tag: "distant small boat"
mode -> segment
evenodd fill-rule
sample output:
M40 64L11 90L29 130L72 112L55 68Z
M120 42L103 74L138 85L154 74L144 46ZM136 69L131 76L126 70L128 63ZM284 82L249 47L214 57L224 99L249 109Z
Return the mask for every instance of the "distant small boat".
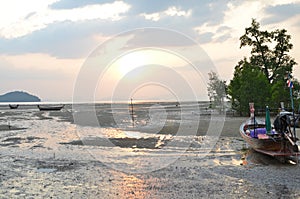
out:
M18 104L16 105L9 104L10 109L16 109L20 106Z
M37 105L37 107L38 107L40 111L57 111L61 110L64 106L65 105Z

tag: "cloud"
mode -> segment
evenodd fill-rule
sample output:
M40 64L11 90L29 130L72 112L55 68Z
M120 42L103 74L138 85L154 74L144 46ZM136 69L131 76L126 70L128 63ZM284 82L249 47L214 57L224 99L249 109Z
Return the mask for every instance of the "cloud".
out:
M0 25L1 29L4 27L12 24L19 20L26 19L31 14L35 13L39 11L40 12L47 10L48 6L58 0L42 0L44 1L36 0L31 0L21 1L15 0L11 0L6 2L1 2L0 11Z
M123 14L129 10L130 6L121 1L117 1L112 3L91 5L87 5L83 7L71 9L55 10L47 8L28 13L23 17L17 19L11 20L10 24L2 25L0 29L0 36L6 38L16 38L27 35L35 31L40 30L46 28L50 24L59 22L68 21L74 22L88 20L103 20L116 21L121 19Z
M265 11L269 16L262 21L266 24L275 23L276 23L284 21L296 16L299 15L300 6L300 2L296 3L286 4L281 5L271 6L266 8Z
M231 32L232 30L233 29L227 26L222 26L222 24L216 25L210 25L206 23L206 24L203 25L195 28L195 31L199 34L197 38L198 38L199 43L203 44L211 42L214 43L214 42L218 43L221 42L221 43L226 41L227 40L232 38Z
M71 9L83 7L89 5L102 4L106 3L110 3L113 1L109 0L76 0L77 1L71 0L60 0L50 5L50 8L55 10L60 9L64 10L65 9Z
M298 1L297 5L294 1L292 4L285 4L292 2L288 0L279 2L277 1L268 2L253 0L255 1L228 1L224 4L217 5L217 1L206 5L209 11L213 9L218 14L215 17L212 12L208 12L208 19L205 19L205 23L203 23L193 28L198 34L198 38L200 43L212 42L224 42L229 39L235 38L238 40L241 35L244 34L244 28L250 25L252 18L254 18L261 23L266 25L272 23L278 23L283 20L287 19L299 13L298 11L300 6L299 1Z
M223 13L214 10L223 10L222 6L217 6L217 2L223 1L215 1L215 4L210 1L201 2L195 1L191 1L183 3L170 1L154 1L150 3L148 1L132 0L111 2L90 0L91 1L73 1L67 0L55 1L53 0L30 9L20 15L18 19L13 19L11 25L0 29L0 35L3 35L0 39L0 54L44 53L60 58L70 58L85 57L98 45L103 41L96 39L101 37L105 39L124 31L145 27L159 27L173 29L184 33L188 35L195 35L194 27L207 21L211 24L218 23L213 19L218 18L218 22L222 17Z
M150 14L145 13L139 14L142 16L147 20L159 21L161 18L166 17L187 17L191 16L192 12L192 10L190 9L186 11L181 9L174 6L170 7L168 9L161 12L150 13Z
M92 20L94 21L82 22L73 22L67 21L51 24L44 29L33 32L29 35L12 39L0 39L0 54L8 54L12 55L28 53L46 53L52 56L59 58L72 58L85 57L100 43L99 39L101 35L102 29L104 26L108 26L100 20ZM112 32L108 27L106 35ZM102 40L105 40L105 36L103 36ZM113 22L109 24L113 25Z
M184 35L181 34L167 29L153 28L147 28L146 30L142 29L134 31L134 34L132 39L127 42L126 48L132 49L142 47L151 47L158 48L171 47L175 47L190 46L195 45L195 43Z
M239 59L234 48L239 47L239 38L244 32L244 28L251 25L251 18L255 18L263 25L262 29L271 28L276 25L283 28L292 29L295 36L300 24L297 13L300 4L300 0L241 1L221 0L163 1L129 0L120 1L94 0L75 1L71 0L30 0L22 2L12 0L0 6L0 50L0 54L13 55L32 53L43 53L60 59L71 58L84 58L102 42L122 32L138 28L151 27L175 30L195 39L220 61L227 57ZM132 47L144 44L149 46L153 43L163 46L186 46L165 34L154 36L147 33L143 36L133 37L128 44ZM225 51L223 46L236 53L232 55L228 52L220 52L219 48Z
M198 41L203 44L204 43L208 43L212 41L213 39L214 33L212 32L203 32L205 33L200 33L198 37Z
M158 13L167 9L167 8L175 5L179 3L178 2L170 1L157 1L139 0L126 0L124 1L130 5L131 5L130 16L134 15L138 15L142 13L150 14L153 13Z

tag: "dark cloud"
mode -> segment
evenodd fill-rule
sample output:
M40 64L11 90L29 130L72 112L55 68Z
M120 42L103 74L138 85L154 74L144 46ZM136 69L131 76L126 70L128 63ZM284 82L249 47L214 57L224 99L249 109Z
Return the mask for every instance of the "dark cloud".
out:
M37 12L32 12L28 14L27 13L27 17L26 15L24 19L26 20L35 15L36 13Z
M134 15L142 13L150 13L159 12L165 10L169 7L174 5L174 2L176 5L176 1L162 1L154 0L156 1L142 0L124 0L123 2L127 3L127 4L131 5L131 15ZM50 7L52 9L70 9L83 7L89 5L102 4L109 3L113 3L113 1L109 0L62 0L52 4Z
M130 41L128 41L126 48L132 49L142 47L164 47L168 46L170 47L187 46L191 46L196 44L194 42L184 35L180 33L166 29L152 28L146 28L148 29L143 29L137 30L133 32L134 36L133 37Z
M35 53L46 53L59 58L76 58L86 56L97 44L92 36L98 33L104 32L103 27L107 26L103 21L99 20L92 20L94 21L78 22L73 22L67 21L58 23L54 23L41 30L33 32L31 34L21 37L13 39L0 39L0 54L12 54ZM109 23L113 26L113 22ZM113 32L106 29L109 32Z
M281 22L289 19L299 14L300 8L300 3L296 3L294 4L287 4L275 6L272 6L265 9L265 12L271 16L268 17L263 20L262 23L267 24L269 24Z
M46 53L59 58L80 58L85 57L98 45L93 36L98 35L109 36L116 35L122 32L134 29L148 27L155 27L175 30L194 38L196 33L193 28L198 26L202 26L204 23L211 24L216 24L221 23L226 9L227 1L221 0L211 0L199 1L195 0L187 1L157 1L135 0L127 0L123 2L130 4L131 8L124 18L118 21L102 20L99 19L74 22L70 21L56 22L49 25L45 28L22 37L11 39L0 39L0 54L12 54L35 53ZM146 20L140 13L146 13L150 14L167 10L170 6L174 6L184 11L192 10L192 14L188 18L180 16L170 16L162 15L159 21ZM51 5L51 9L68 9L85 6L91 4L101 4L111 2L102 0L101 1L91 0L86 1L62 0ZM167 35L163 35L152 37L146 35L142 38L135 38L135 42L144 42L149 43L153 42L158 43L157 39L161 39L161 44L174 45L180 44ZM200 43L210 42L213 35L208 31L200 36ZM27 16L30 16L35 13L31 13Z
M214 33L210 32L207 32L199 35L197 40L200 41L198 42L203 44L204 43L208 43L212 41L212 37L214 36Z
M77 58L86 57L99 43L92 37L98 34L105 36L113 36L125 31L130 31L138 28L149 27L159 27L166 28L164 25L158 26L158 24L152 21L146 20L142 17L136 16L126 20L116 21L114 22L102 20L95 20L76 22L68 21L50 24L45 28L41 30L33 32L30 34L22 37L11 39L0 39L0 54L9 54L13 55L27 53L45 53L58 58ZM155 41L156 43L160 42L156 39L163 39L162 42L170 44L170 37L167 35L159 35L152 33L155 35L146 35L142 38L136 38L136 41L142 41L147 43ZM167 27L171 29L177 29L174 27ZM174 40L172 42L174 46Z
M145 13L149 14L166 10L168 7L176 5L178 3L175 1L165 1L167 0L162 1L156 0L152 1L146 0L127 0L123 1L131 5L130 14L132 15L136 15L141 13Z
M224 32L229 31L232 29L230 27L226 26L220 26L217 30L217 32Z
M225 34L221 36L220 36L214 41L219 42L224 42L229 39L233 37L230 35L232 34L228 33L226 34Z
M112 3L112 1L110 0L62 0L57 2L56 2L51 5L50 8L55 9L70 9L83 7L88 5L101 4L108 3Z

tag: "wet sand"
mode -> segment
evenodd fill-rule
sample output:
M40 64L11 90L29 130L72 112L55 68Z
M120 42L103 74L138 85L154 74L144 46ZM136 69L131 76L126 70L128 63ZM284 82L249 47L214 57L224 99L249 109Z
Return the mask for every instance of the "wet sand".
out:
M19 111L0 114L1 127L0 136L1 143L0 160L0 198L300 198L300 165L282 163L270 157L252 151L241 138L238 131L240 124L246 119L237 117L226 117L222 133L213 149L208 153L203 153L202 144L205 139L202 134L209 126L205 117L201 123L199 133L192 138L189 148L174 161L157 169L145 172L128 172L118 169L117 163L124 164L123 160L134 169L139 169L143 162L131 160L145 159L134 154L144 154L151 159L151 155L162 149L168 144L166 140L150 138L110 138L114 146L110 150L118 150L134 155L130 156L122 155L116 156L112 165L104 161L99 161L91 151L100 149L96 145L100 143L92 137L87 138L90 142L81 142L72 121L69 110L64 110L60 112L41 112L34 110ZM161 130L161 136L172 135L175 127L170 125ZM165 157L169 154L178 154L175 149L170 152L164 152L161 157ZM7 125L8 114L13 128L9 129ZM186 124L187 134L189 136L188 128L190 124ZM161 145L157 145L159 141L166 141ZM149 132L155 130L148 127ZM85 146L84 143L92 143ZM103 143L99 145L105 148ZM158 161L156 164L163 163Z

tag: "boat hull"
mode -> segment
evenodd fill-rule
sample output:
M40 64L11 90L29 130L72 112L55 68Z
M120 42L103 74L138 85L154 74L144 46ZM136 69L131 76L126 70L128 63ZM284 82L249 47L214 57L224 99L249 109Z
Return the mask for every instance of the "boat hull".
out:
M255 151L269 155L274 156L290 156L299 155L299 153L296 153L293 149L292 145L291 144L288 140L283 137L270 137L266 139L262 139L254 138L246 134L245 129L246 122L241 125L240 129L240 133L243 138Z
M10 109L16 109L20 106L18 105L13 105L9 104Z
M57 111L61 110L64 106L65 105L59 106L42 106L38 105L39 110L42 111Z

